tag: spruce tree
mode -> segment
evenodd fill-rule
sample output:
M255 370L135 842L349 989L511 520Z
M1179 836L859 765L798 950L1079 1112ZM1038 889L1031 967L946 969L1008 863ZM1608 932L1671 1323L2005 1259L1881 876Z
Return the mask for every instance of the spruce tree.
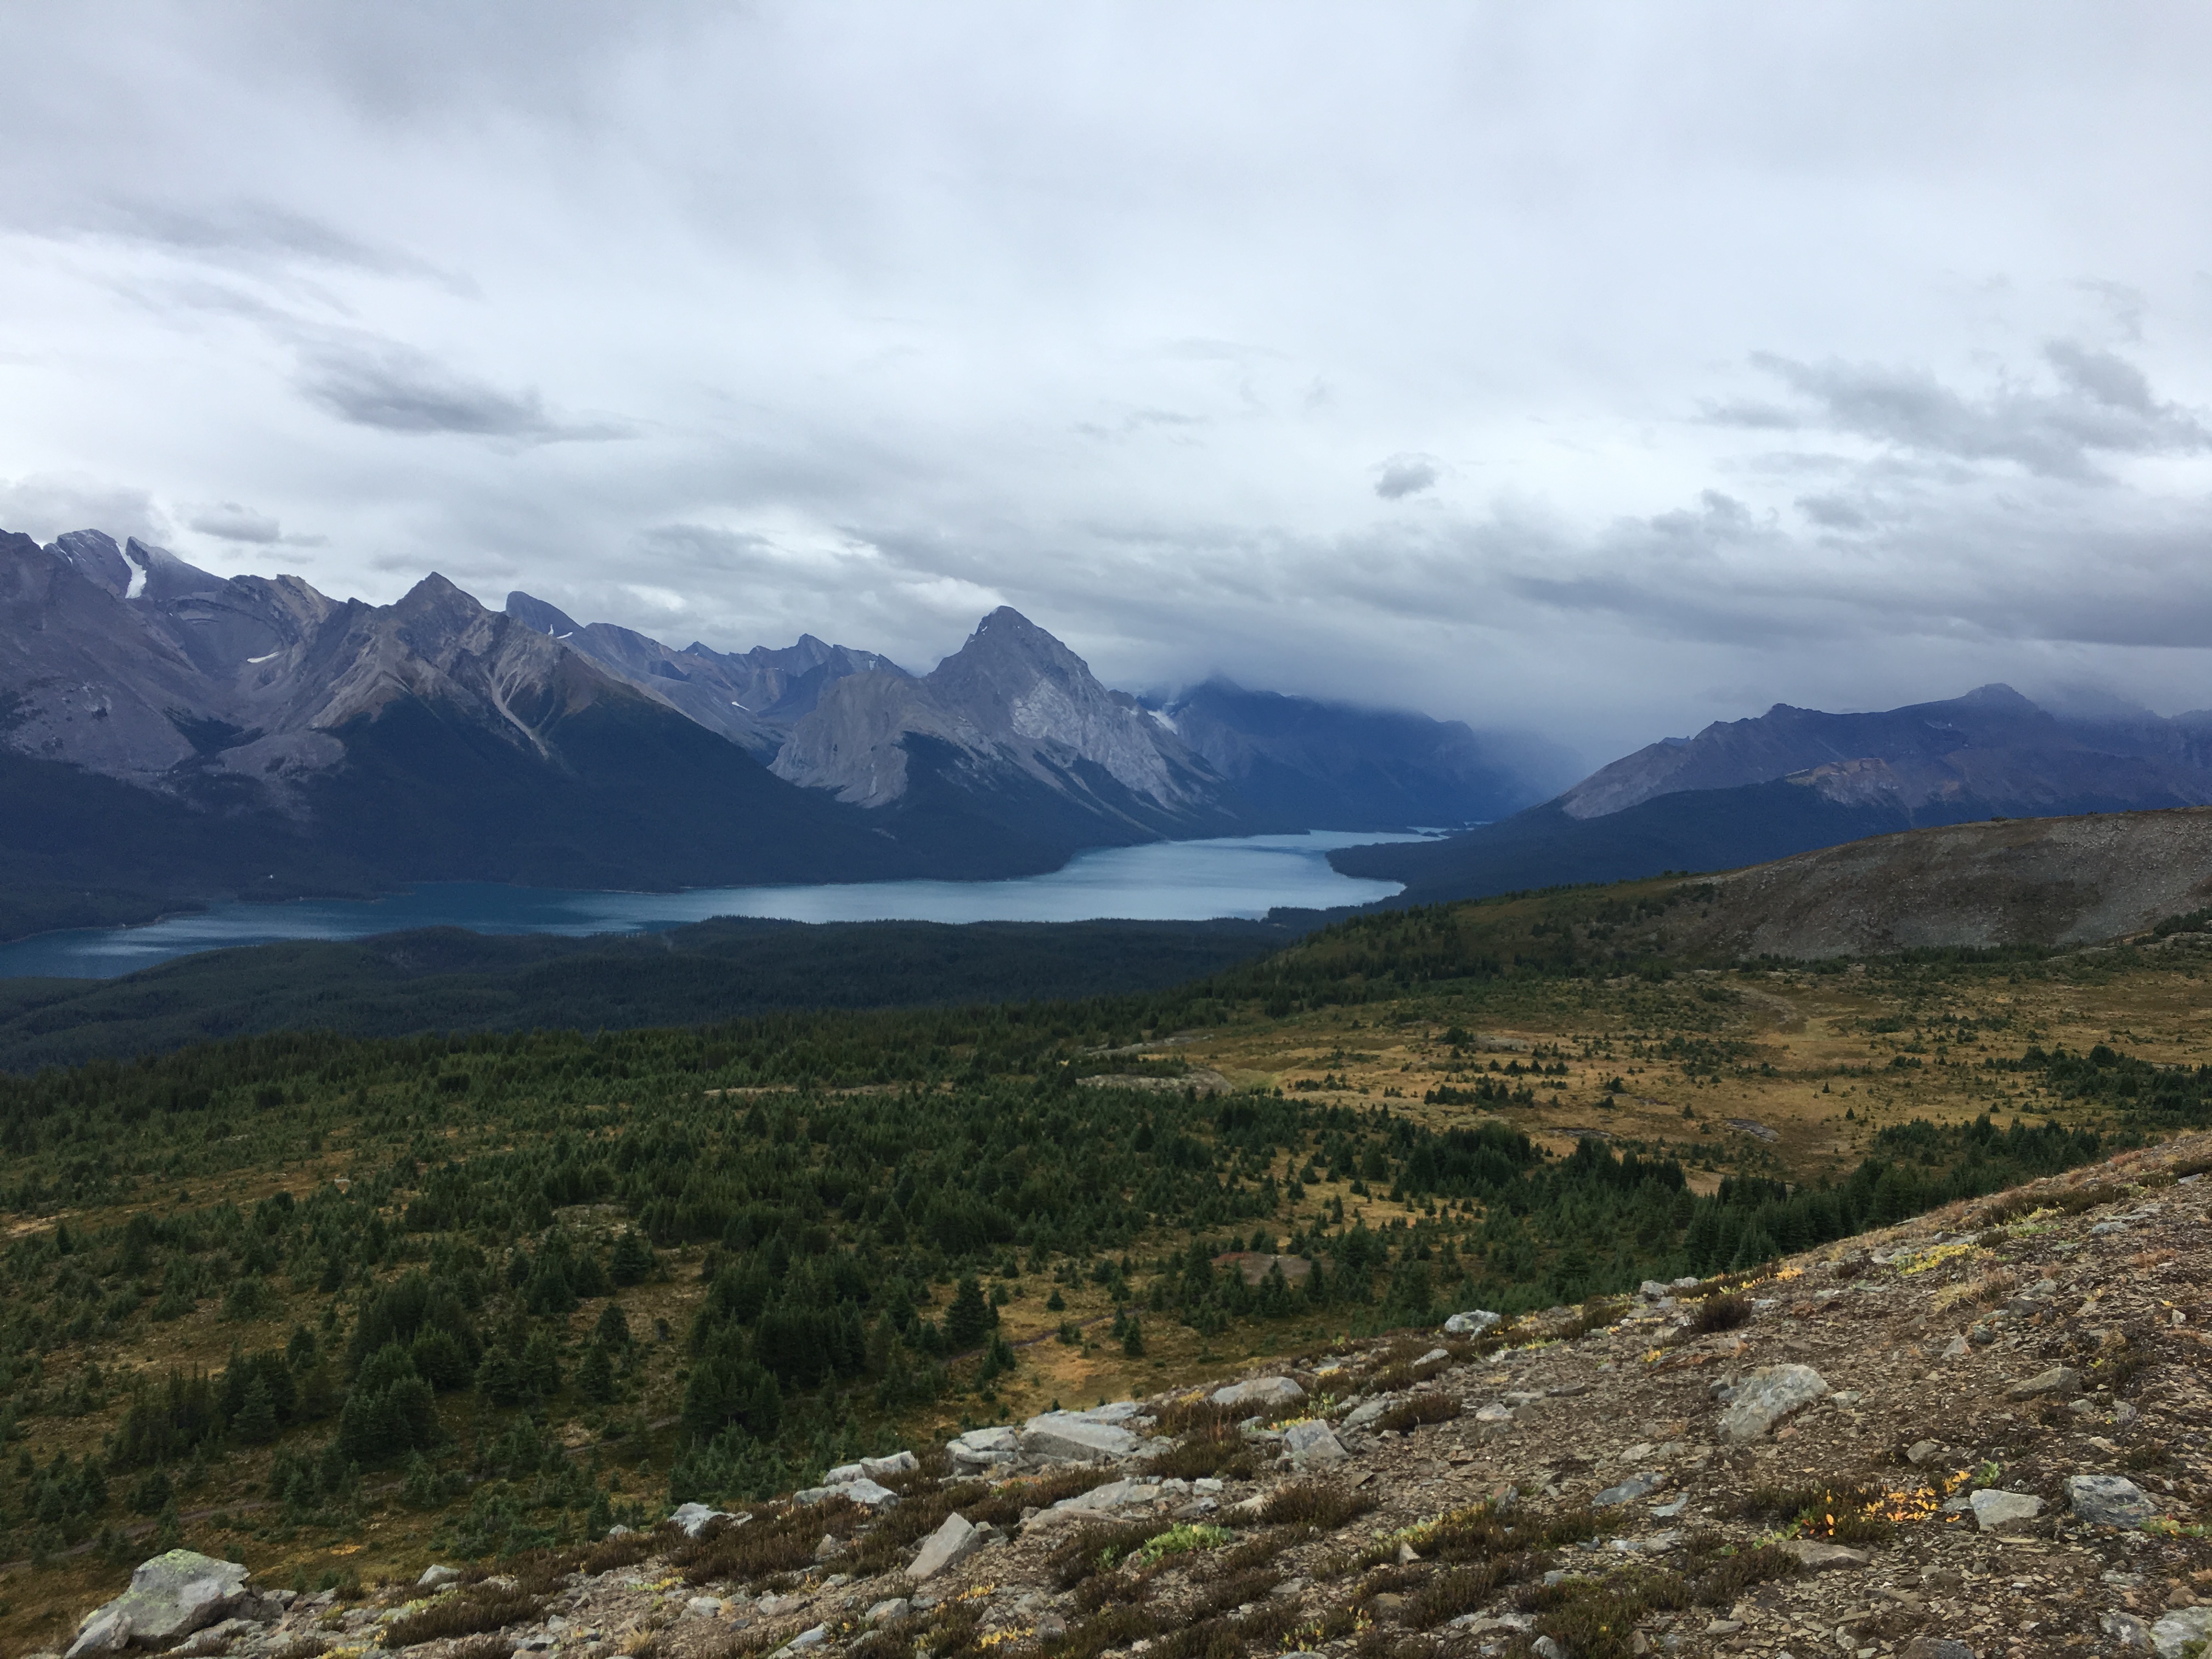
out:
M247 1385L242 1407L232 1425L234 1434L248 1444L266 1444L276 1438L279 1425L271 1393L264 1377L257 1372Z
M994 1310L989 1308L975 1276L962 1278L945 1322L945 1334L952 1351L961 1352L975 1346L995 1322Z

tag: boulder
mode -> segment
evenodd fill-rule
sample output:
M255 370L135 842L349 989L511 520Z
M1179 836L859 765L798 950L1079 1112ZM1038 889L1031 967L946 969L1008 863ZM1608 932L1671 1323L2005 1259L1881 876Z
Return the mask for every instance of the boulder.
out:
M449 1565L434 1564L426 1567L416 1581L416 1589L426 1591L434 1591L459 1581L462 1576L459 1570Z
M2130 1613L2115 1610L2104 1613L2100 1622L2100 1630L2123 1650L2147 1652L2153 1650L2153 1642L2149 1628L2139 1619Z
M1291 1425L1284 1431L1283 1443L1285 1454L1295 1468L1302 1468L1342 1462L1348 1455L1327 1423L1316 1419Z
M2149 1629L2152 1647L2160 1659L2179 1659L2192 1644L2212 1638L2212 1606L2198 1606L2171 1611L2156 1620Z
M1126 1479L1110 1482L1055 1503L1050 1507L1056 1511L1094 1512L1106 1510L1128 1504L1156 1501L1163 1492L1159 1482Z
M981 1547L982 1533L955 1512L923 1541L914 1561L908 1566L908 1577L919 1583L954 1565Z
M1010 1426L994 1426L968 1431L946 1443L947 1456L955 1463L975 1468L985 1467L1017 1456L1020 1451L1018 1431Z
M1138 1436L1127 1429L1085 1413L1054 1411L1030 1419L1019 1434L1018 1444L1021 1454L1046 1460L1085 1462L1124 1458L1136 1452L1140 1443Z
M1286 1407L1301 1402L1305 1396L1304 1389L1291 1377L1277 1376L1253 1379L1215 1389L1209 1398L1214 1405L1255 1410Z
M1791 1364L1757 1369L1736 1388L1717 1425L1721 1439L1734 1443L1742 1443L1766 1435L1784 1419L1829 1393L1829 1386L1814 1368Z
M1502 1316L1493 1311L1480 1310L1473 1310L1453 1314L1445 1321L1443 1328L1446 1334L1455 1335L1480 1335L1502 1322Z
M2042 1498L2031 1495L1990 1488L1973 1492L1969 1504L1980 1531L1986 1533L1996 1532L2026 1524L2038 1518L2044 1506Z
M242 1564L222 1561L188 1550L175 1549L149 1559L137 1567L125 1592L86 1617L69 1652L70 1659L79 1656L117 1651L129 1645L163 1650L226 1617L249 1597L249 1573Z
M669 1516L669 1522L690 1538L696 1539L714 1520L724 1519L739 1522L750 1518L711 1509L702 1504L692 1502L680 1506Z
M877 1510L895 1506L898 1501L897 1494L863 1475L818 1487L801 1490L793 1493L794 1501L811 1506L830 1498L840 1498Z
M1380 1419L1389 1409L1391 1402L1385 1398L1364 1402L1352 1410L1344 1419L1344 1425L1351 1431L1364 1428Z
M2014 1383L2006 1390L2006 1398L2014 1401L2024 1401L2041 1397L2059 1397L2080 1393L2082 1384L2081 1373L2063 1364L2052 1367L2035 1376Z
M2078 1518L2094 1524L2133 1528L2156 1516L2160 1511L2134 1482L2122 1476L2090 1474L2069 1476L2065 1484L2069 1507Z
M834 1467L827 1470L823 1477L824 1486L835 1486L861 1480L866 1475L860 1462L854 1462Z
M860 1459L859 1467L863 1475L871 1480L879 1482L916 1471L920 1466L915 1454L909 1450L903 1449L884 1457Z
M887 1620L900 1619L908 1615L911 1610L911 1602L905 1597L893 1597L879 1601L872 1605L862 1616L862 1624L870 1626Z

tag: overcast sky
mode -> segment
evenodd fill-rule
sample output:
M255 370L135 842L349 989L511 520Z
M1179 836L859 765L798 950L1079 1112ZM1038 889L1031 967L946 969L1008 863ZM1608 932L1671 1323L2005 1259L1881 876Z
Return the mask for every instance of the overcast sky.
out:
M1775 702L1879 708L2006 678L2033 694L2102 686L2171 711L2212 703L2212 124L2203 114L2212 12L2199 5L1177 4L258 4L13 3L0 11L9 100L0 176L0 525L45 538L85 524L149 536L220 572L295 570L329 592L389 601L434 567L495 607L513 586L672 641L738 648L812 632L927 668L1001 602L1060 635L1113 684L1155 688L1206 675L1549 732L1590 760Z

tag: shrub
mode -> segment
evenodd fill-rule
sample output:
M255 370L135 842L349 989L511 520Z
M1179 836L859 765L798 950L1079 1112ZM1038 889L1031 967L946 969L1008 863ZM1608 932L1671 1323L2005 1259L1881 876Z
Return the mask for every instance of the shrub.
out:
M1435 1392L1416 1395L1391 1407L1376 1422L1377 1430L1404 1433L1421 1425L1456 1419L1462 1413L1462 1404L1451 1395Z
M521 1590L477 1584L433 1601L418 1610L386 1622L381 1638L385 1646L397 1649L444 1638L473 1636L536 1620L545 1607L543 1600Z

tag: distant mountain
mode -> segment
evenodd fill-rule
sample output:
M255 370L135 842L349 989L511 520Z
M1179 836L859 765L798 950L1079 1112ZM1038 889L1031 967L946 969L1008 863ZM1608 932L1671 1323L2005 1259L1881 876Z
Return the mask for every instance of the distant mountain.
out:
M1693 738L1650 745L1601 769L1553 800L1469 833L1418 846L1347 848L1330 859L1344 872L1407 883L1406 903L1562 884L1737 867L1893 831L1990 817L2051 817L2212 804L2212 714L2161 718L2145 709L2103 709L2089 719L2054 715L2006 686L1990 685L1957 699L1874 714L1835 714L1778 705L1759 718L1711 726Z
M1253 826L1249 815L1224 780L1161 719L1126 693L1108 690L1067 647L1009 607L988 615L963 646L925 677L880 672L845 677L823 686L815 708L798 721L772 764L777 776L877 813L933 846L970 833L971 825L1034 839L1039 847L1129 844L1164 837L1237 834Z
M812 710L826 684L858 673L905 674L895 663L877 653L826 643L808 634L789 648L757 647L739 656L721 653L696 641L679 651L635 631L606 623L580 624L557 608L519 590L507 595L506 614L589 658L606 672L724 736L765 763L780 749L793 724Z
M1268 821L1338 830L1455 825L1504 817L1543 799L1542 779L1559 777L1565 757L1532 739L1477 733L1462 721L1440 721L1408 711L1370 709L1243 688L1218 678L1175 696L1160 709L1163 720L1236 790L1255 815Z
M470 878L587 887L843 879L922 873L931 862L833 799L790 787L744 751L529 626L488 611L436 574L389 607L330 599L295 577L219 579L144 544L81 532L43 549L22 535L0 535L0 925L8 930L134 917L196 896L371 890L401 880ZM1019 862L984 847L975 861Z

